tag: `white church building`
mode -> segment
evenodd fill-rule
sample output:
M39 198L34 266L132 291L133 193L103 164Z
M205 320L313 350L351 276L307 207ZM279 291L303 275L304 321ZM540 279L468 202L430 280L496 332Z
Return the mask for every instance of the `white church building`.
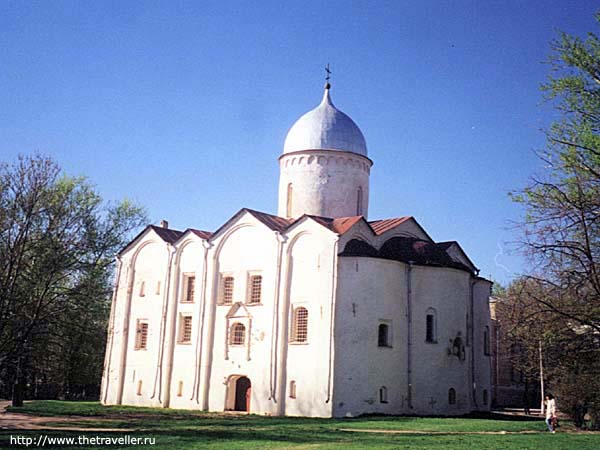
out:
M289 131L279 161L280 171L278 215L243 208L215 231L169 229L167 222L144 229L118 256L101 393L101 403L221 411L246 411L257 414L326 417L354 416L367 413L422 415L457 415L490 409L491 387L489 281L478 276L478 270L457 242L435 242L412 216L378 220L368 220L370 166L364 136L353 120L333 105L327 83L321 104L298 119Z

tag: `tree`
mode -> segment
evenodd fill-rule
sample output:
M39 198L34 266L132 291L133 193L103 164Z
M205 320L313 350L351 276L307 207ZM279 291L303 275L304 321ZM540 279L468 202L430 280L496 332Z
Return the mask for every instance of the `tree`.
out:
M588 368L599 366L589 361L600 361L600 39L593 33L589 33L585 39L563 33L552 44L551 68L552 72L548 82L542 86L546 99L553 104L561 117L547 131L547 147L539 154L549 171L542 176L533 178L530 184L523 190L512 194L514 199L525 207L526 214L521 225L522 247L532 263L532 269L521 295L537 304L539 308L536 315L552 318L542 322L547 326L543 332L548 349L571 350L568 360L557 359L555 374L559 379L562 392L576 392L575 386L582 387ZM590 392L587 396L594 405L596 417L600 417L600 402ZM588 383L588 390L596 385Z
M3 380L11 380L13 405L22 403L25 384L36 385L35 377L44 375L45 380L64 386L86 369L97 370L102 360L101 352L106 326L111 273L114 254L126 243L131 232L145 222L145 215L142 209L126 201L116 205L105 205L99 195L84 178L73 178L62 174L57 164L47 157L20 157L14 165L0 165L0 373Z
M561 411L575 413L581 405L586 405L594 416L595 426L598 427L598 407L600 403L600 358L598 358L598 336L588 331L585 327L575 326L571 320L556 313L545 305L544 300L552 294L545 292L547 285L531 277L523 277L515 280L509 285L504 295L497 300L496 312L505 333L503 353L509 356L513 366L523 374L526 389L539 381L539 349L543 349L544 378L546 390L559 394Z

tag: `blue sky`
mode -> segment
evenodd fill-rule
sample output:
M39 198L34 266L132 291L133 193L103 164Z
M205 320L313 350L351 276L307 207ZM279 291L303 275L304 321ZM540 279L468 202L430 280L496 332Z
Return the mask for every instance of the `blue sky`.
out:
M0 1L0 160L13 162L19 153L40 152L54 157L69 175L86 175L107 200L130 198L145 206L153 223L165 217L174 228L216 229L243 206L276 214L279 155L288 129L299 116L319 103L324 82L324 65L332 64L332 101L356 121L364 133L374 165L371 174L370 219L414 215L435 240L458 240L484 274L504 282L528 267L520 256L507 253L516 237L508 221L517 220L523 211L508 198L507 191L524 186L531 174L544 172L533 152L545 145L542 129L558 116L542 101L538 88L550 71L545 61L558 30L580 35L597 29L593 15L598 7L594 1L262 1L256 2Z

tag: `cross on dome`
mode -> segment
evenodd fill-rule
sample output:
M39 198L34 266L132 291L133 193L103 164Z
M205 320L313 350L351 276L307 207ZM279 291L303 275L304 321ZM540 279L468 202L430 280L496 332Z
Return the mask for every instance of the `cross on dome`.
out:
M329 89L331 86L329 82L331 75L330 65L329 62L325 68L326 74L326 78L325 76L326 82L325 89Z

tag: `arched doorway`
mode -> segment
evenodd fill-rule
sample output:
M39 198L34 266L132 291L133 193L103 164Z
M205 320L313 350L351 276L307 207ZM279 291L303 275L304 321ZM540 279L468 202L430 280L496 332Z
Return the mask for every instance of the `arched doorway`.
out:
M235 396L234 411L250 411L251 387L251 382L247 377L243 376L238 378L235 382Z

